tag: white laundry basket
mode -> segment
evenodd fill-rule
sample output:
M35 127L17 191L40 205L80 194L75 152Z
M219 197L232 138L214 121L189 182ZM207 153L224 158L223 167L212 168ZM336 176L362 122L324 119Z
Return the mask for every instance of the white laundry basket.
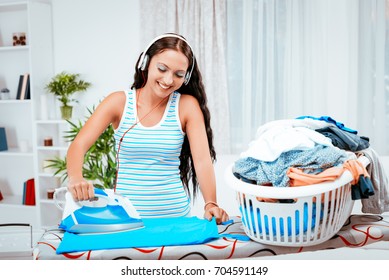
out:
M242 218L242 222L245 232L252 240L266 244L297 247L315 245L327 241L339 231L350 215L353 208L354 202L351 197L351 186L350 182L354 179L349 171L345 171L340 178L332 182L317 184L308 186L279 188L274 187L260 186L242 181L235 177L232 170L233 163L225 170L225 179L228 185L236 191L239 208ZM259 201L258 198L270 198L278 200L285 200L292 201L291 203L271 202L267 202ZM362 156L359 159L366 167L369 162L367 158Z

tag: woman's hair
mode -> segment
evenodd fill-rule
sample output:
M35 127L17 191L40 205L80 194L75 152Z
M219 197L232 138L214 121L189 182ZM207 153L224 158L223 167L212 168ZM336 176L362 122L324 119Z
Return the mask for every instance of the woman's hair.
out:
M142 87L146 84L148 75L148 65L154 55L158 54L167 49L177 50L182 53L187 57L190 64L188 67L188 72L191 69L194 62L193 71L187 85L183 84L177 91L182 94L187 94L196 98L199 104L204 117L205 126L211 158L213 162L216 160L216 153L213 144L213 132L210 123L210 113L207 104L207 98L201 75L191 48L185 41L175 37L163 37L152 44L146 51L146 53L149 57L145 70L143 71L138 68L138 64L142 54L140 55L135 68L134 82L131 87L131 89L138 89ZM189 143L187 136L185 135L180 157L180 177L187 192L190 196L189 182L192 182L193 188L193 198L196 197L198 190L198 182L195 170Z

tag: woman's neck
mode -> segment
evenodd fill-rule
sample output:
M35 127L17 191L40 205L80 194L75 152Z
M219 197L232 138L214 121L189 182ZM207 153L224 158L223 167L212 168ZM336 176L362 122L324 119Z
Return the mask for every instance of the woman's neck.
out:
M156 94L150 89L146 86L142 88L141 88L136 91L137 100L137 104L145 108L153 108L159 104L162 105L166 104L169 96L171 95L169 93L169 95L165 97L161 97Z
M147 117L147 122L155 123L159 121L162 116L165 109L170 95L163 98L160 98L156 95L149 92L145 91L145 88L141 88L136 91L136 104L137 118L139 122L140 122Z

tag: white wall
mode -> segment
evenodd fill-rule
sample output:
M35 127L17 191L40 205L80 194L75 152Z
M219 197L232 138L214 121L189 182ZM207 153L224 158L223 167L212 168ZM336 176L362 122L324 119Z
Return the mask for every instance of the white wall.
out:
M139 24L139 0L53 0L54 50L55 72L67 71L81 74L82 78L92 83L92 87L86 92L77 96L80 102L76 111L76 116L85 116L84 110L85 106L90 108L111 92L129 88L132 83L136 60L141 52L139 40L141 30Z

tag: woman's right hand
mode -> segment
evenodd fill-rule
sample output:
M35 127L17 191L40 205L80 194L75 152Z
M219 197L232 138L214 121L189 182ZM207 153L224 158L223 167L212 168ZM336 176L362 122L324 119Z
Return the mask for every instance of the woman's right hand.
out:
M73 179L69 180L68 186L68 190L72 195L75 201L79 201L88 200L94 198L94 188L92 184L83 178L79 179Z

